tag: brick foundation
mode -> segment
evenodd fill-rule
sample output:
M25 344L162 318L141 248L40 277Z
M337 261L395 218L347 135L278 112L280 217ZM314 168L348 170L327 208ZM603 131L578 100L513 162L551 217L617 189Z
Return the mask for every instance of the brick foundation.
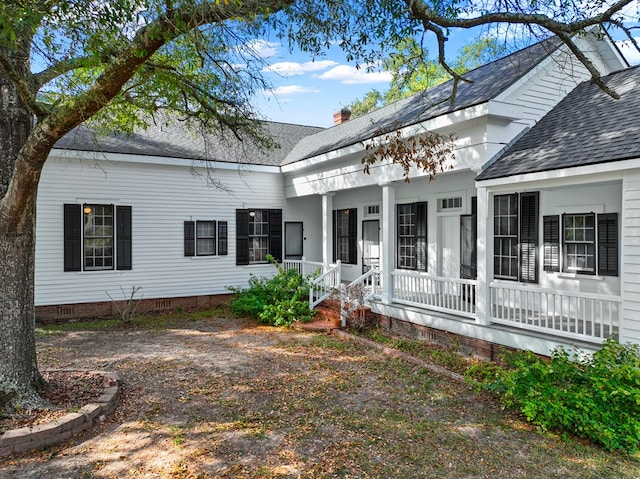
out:
M410 338L435 342L456 348L463 354L477 357L493 361L497 361L501 353L506 350L514 350L510 348L483 340L464 336L442 330L436 329L383 315L375 313L371 313L372 321L379 327Z
M35 310L37 322L44 324L55 324L80 319L101 318L119 316L117 305L121 308L125 305L125 301L105 301L101 302L38 306ZM228 301L232 295L228 294L212 295L166 298L149 299L141 298L135 313L162 312L171 311L180 308L187 310L215 308L222 305Z

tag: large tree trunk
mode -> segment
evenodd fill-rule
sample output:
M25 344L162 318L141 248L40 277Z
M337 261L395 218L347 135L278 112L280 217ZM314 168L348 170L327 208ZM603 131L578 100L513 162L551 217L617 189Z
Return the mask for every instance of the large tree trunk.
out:
M0 215L0 406L18 406L24 408L32 408L42 405L43 401L39 395L43 382L37 366L35 342L34 286L36 187L28 195L19 221ZM26 106L21 102L13 84L0 71L0 201L5 197L19 152L25 144L32 127L32 116Z

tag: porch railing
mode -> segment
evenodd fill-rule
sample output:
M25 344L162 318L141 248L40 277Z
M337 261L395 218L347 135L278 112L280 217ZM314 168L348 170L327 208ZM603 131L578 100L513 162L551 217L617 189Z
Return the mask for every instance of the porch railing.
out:
M475 280L448 278L429 275L424 273L409 271L394 271L392 275L393 281L393 294L392 301L418 307L424 307L437 311L451 313L475 319L476 309L475 305L477 284Z
M365 291L364 298L365 302L373 298L379 297L381 292L381 271L377 268L371 268L348 285L350 286L362 284Z
M555 334L567 338L600 342L610 336L618 337L621 305L621 297L590 294L575 292L566 292L547 289L492 283L490 287L490 314L492 322L526 329Z
M321 262L309 261L303 258L301 260L297 260L285 259L282 263L283 268L288 271L288 270L293 269L298 273L304 277L315 276L320 275L323 271L323 263Z
M330 295L333 289L337 288L341 282L341 264L339 260L335 265L330 265L329 269L310 281L309 300L309 306L311 310Z

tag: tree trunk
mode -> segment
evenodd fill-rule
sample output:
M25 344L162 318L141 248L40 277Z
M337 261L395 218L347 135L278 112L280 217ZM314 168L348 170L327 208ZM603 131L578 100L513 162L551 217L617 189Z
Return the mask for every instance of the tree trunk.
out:
M30 192L19 222L0 214L0 408L9 406L29 409L43 405L44 401L39 395L43 382L37 366L35 343L34 286L36 189ZM19 153L26 142L32 127L32 116L26 106L21 102L13 84L0 71L0 205L5 196L14 171L14 167Z

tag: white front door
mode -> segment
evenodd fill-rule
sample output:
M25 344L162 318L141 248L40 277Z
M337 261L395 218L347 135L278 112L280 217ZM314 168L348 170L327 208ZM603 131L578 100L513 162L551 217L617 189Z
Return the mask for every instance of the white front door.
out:
M450 216L440 216L438 223L439 228L438 249L438 275L443 277L458 278L460 269L460 218L456 215Z

